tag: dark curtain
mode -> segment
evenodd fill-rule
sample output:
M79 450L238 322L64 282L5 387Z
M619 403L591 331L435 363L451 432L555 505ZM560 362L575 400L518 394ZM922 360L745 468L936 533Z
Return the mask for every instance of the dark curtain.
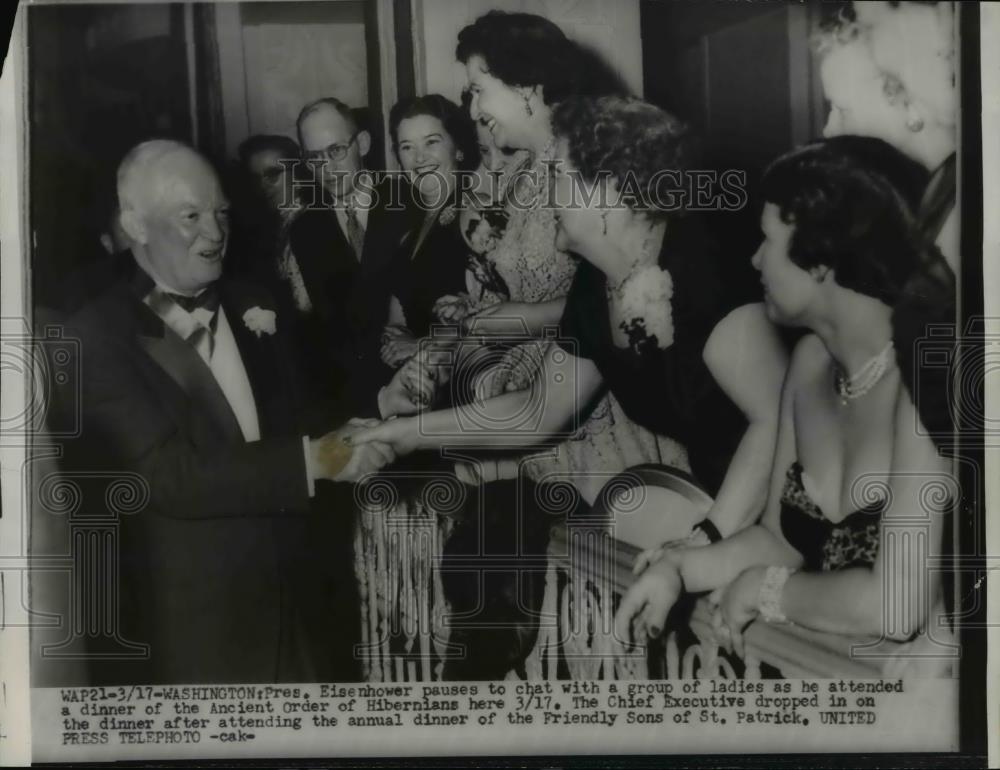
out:
M31 124L30 161L30 220L33 237L32 288L35 304L59 306L66 278L79 268L105 255L99 238L107 229L116 202L115 171L126 151L141 140L158 137L192 141L183 12L181 5L149 5L142 9L160 20L152 35L128 6L64 6L33 6L28 13L29 109Z

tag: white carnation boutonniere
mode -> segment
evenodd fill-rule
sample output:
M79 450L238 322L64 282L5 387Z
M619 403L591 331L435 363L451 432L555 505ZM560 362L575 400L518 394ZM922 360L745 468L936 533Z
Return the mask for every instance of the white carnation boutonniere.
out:
M247 328L259 338L264 334L271 335L275 334L276 330L276 312L256 306L246 311L242 317L243 321Z
M673 345L674 335L671 307L673 288L671 274L656 265L648 265L634 271L616 287L610 289L612 316L612 325L620 330L619 339L634 351L639 354L652 349L665 349Z

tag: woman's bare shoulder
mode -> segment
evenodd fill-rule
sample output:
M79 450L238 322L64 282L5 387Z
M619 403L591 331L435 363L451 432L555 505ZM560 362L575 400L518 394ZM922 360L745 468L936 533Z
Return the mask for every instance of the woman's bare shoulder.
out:
M704 357L710 367L725 360L738 360L741 366L774 365L780 366L783 371L787 361L786 347L773 323L767 316L764 303L751 303L734 308L716 324L705 344Z
M810 377L828 368L831 360L830 353L819 336L813 333L809 333L802 337L796 344L792 353L789 368L789 378L800 379Z
M777 410L788 363L788 355L786 347L773 323L768 319L764 305L757 303L736 308L721 320L712 331L703 351L703 358L709 370L724 392L747 414Z

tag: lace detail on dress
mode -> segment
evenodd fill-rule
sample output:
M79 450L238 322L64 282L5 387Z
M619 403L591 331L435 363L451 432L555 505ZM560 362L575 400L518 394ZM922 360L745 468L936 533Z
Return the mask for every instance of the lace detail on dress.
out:
M781 497L781 505L788 505L821 522L829 523L825 516L806 491L802 479L802 466L798 463L793 463L788 469Z
M554 240L557 227L554 210L544 205L549 197L549 184L548 171L543 162L545 155L540 155L532 165L513 179L507 194L510 217L503 235L493 250L488 255L508 287L511 300L525 302L543 302L566 295L575 272L575 263L568 253L555 249Z
M653 433L629 419L615 397L609 392L601 398L573 435L555 447L527 458L524 464L527 475L536 482L560 477L573 483L587 503L591 504L602 487L611 477L631 466L647 463L660 463L688 471L690 467L685 447L674 440ZM507 191L508 201L515 199L517 206L508 204L509 218L506 228L495 247L486 254L509 289L509 297L494 296L486 289L481 304L510 300L516 302L543 302L566 296L576 271L576 263L569 254L554 248L557 224L553 211L544 205L550 196L548 170L544 162L553 153L549 147L525 171L513 177ZM539 374L551 340L533 340L513 347L495 367L491 375L504 381L494 386L494 393L527 389Z
M782 528L788 541L801 552L808 566L818 566L824 571L837 571L848 567L873 565L879 553L881 517L885 506L885 500L851 513L838 523L830 522L805 490L802 478L802 466L796 462L788 470L781 497L782 511Z
M651 463L662 464L690 473L690 467L686 449L678 442L654 433L630 420L615 396L609 392L598 403L587 419L572 436L547 453L528 458L525 463L526 474L534 481L565 479L573 483L587 503L592 505L602 487L614 476L630 467Z

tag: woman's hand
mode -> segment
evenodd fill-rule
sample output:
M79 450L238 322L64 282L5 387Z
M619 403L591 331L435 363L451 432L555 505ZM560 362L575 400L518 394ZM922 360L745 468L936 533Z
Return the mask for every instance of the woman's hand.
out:
M353 446L351 442L353 435L367 428L372 428L380 423L376 420L365 420L353 418L344 426L318 439L313 439L309 441L310 455L308 462L315 479L349 483L354 483L377 471L395 460L395 454L390 445L381 442L373 441L359 447Z
M743 631L758 615L759 590L766 570L762 567L753 567L744 571L726 587L714 593L712 598L718 597L719 601L713 617L713 625L718 633L724 636L728 635L732 644L733 651L743 659L745 652Z
M615 618L615 637L627 648L633 644L641 644L661 634L668 614L682 593L683 584L676 565L668 558L662 558L647 567L638 579L628 590L622 600Z
M370 428L360 430L349 437L348 441L351 446L357 446L372 443L377 443L389 445L397 457L411 453L417 448L418 430L418 419L413 417L391 419Z
M434 304L432 311L435 317L443 323L461 323L472 312L473 301L468 294L463 293L456 295L446 295L439 298Z
M711 546L711 541L703 530L695 529L686 537L666 542L657 547L645 550L637 556L632 571L633 575L638 576L654 563L658 561L669 551L676 552L682 549L690 549Z
M382 338L381 358L389 367L396 368L415 354L419 348L419 340L415 339L406 328L395 326L386 326Z
M417 357L413 357L400 367L388 385L380 391L378 401L382 416L386 418L398 415L409 415L428 407L433 400L436 388L435 376L437 369L426 365Z

